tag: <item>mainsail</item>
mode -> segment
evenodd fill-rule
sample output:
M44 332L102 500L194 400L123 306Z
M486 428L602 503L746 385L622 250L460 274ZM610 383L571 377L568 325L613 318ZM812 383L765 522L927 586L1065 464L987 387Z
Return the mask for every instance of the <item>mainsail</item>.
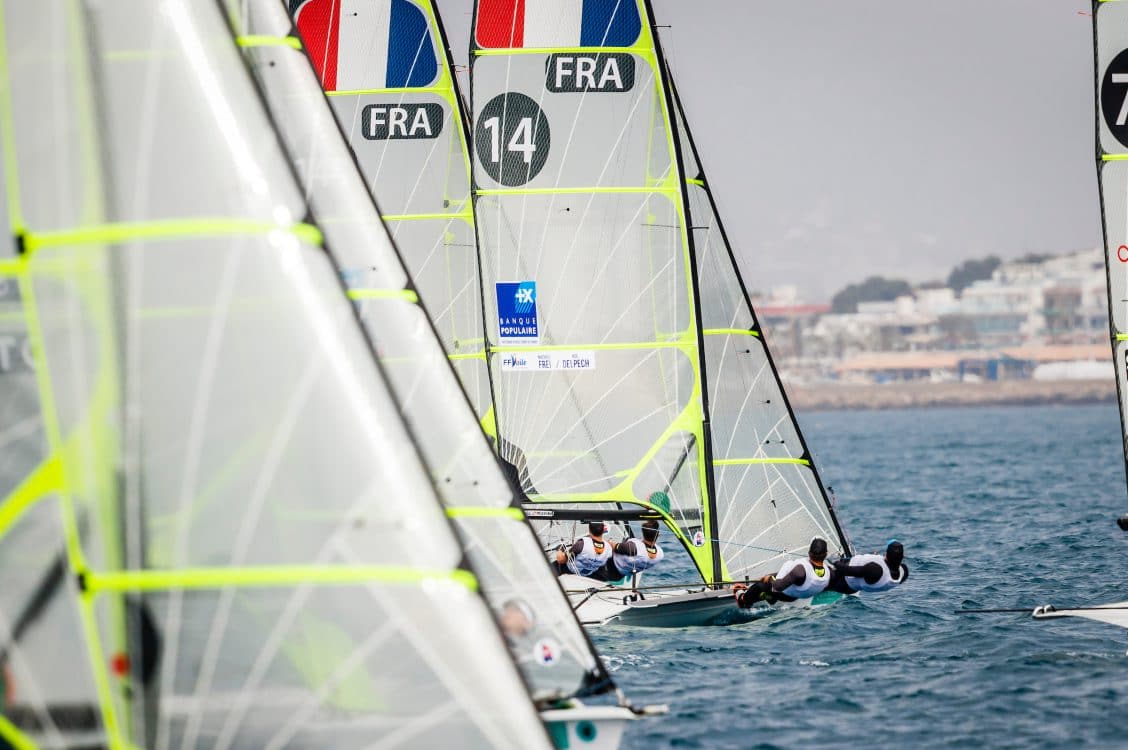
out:
M491 400L484 359L482 319L473 220L469 191L469 164L464 116L441 23L431 0L289 0L295 23L376 201L410 272L412 284L426 302L436 330L479 417L488 416Z
M327 245L341 268L389 378L394 395L418 443L434 483L465 544L489 602L503 622L524 606L532 618L520 637L510 637L510 649L538 699L551 700L614 690L614 685L586 637L548 567L535 536L514 502L513 490L502 473L435 332L388 235L299 40L288 35L290 20L277 0L232 1L241 46L251 60L314 211L326 233Z
M1093 13L1096 79L1096 158L1101 201L1108 285L1110 331L1120 409L1126 473L1128 479L1128 4L1115 0L1093 1ZM1127 517L1121 521L1123 527L1128 528Z
M487 349L502 458L512 464L531 500L552 506L587 508L593 517L623 510L660 516L687 550L705 581L714 583L767 573L790 556L801 555L814 534L827 538L833 555L849 553L780 386L668 81L648 6L641 0L478 0L472 28L471 69L474 159L474 205L485 300Z
M66 571L49 589L71 616L53 616L52 605L21 635L10 625L34 595L5 588L0 642L8 659L0 735L16 747L294 747L409 746L548 747L548 740L423 466L316 228L301 221L311 213L217 5L186 0L132 0L109 3L4 2L2 135L10 225L22 255L3 259L4 276L18 278L22 317L30 334L47 448L22 460L28 477L56 461L58 480L18 506L19 485L0 500L0 557L16 558L47 576L51 554L62 542ZM42 653L35 640L53 636L57 653ZM40 550L23 541L46 528ZM83 652L58 671L72 644ZM69 641L50 628L69 626Z

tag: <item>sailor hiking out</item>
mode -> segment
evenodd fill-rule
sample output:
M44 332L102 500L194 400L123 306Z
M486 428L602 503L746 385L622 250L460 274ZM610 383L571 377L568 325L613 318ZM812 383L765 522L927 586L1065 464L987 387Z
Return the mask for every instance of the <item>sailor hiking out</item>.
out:
M556 551L554 568L558 576L569 573L587 577L599 570L613 557L613 546L602 538L607 530L606 524L602 522L593 522L588 524L589 534L574 541L570 548L562 548Z
M656 542L659 532L659 525L657 521L649 520L642 523L642 539L630 538L614 546L611 558L598 570L589 577L604 581L618 581L628 576L642 572L660 563L664 557L664 551Z
M904 551L903 545L894 539L887 543L884 555L878 554L868 554L856 555L848 560L835 563L829 586L830 590L846 594L852 594L858 592L878 592L890 590L906 580L909 572L907 566L903 563Z
M735 600L740 608L750 608L759 600L770 604L780 601L794 601L798 599L810 598L827 589L831 578L831 566L825 562L828 547L825 540L817 537L810 542L807 559L792 560L784 564L775 576L766 576L747 587L742 584L735 584L733 588Z

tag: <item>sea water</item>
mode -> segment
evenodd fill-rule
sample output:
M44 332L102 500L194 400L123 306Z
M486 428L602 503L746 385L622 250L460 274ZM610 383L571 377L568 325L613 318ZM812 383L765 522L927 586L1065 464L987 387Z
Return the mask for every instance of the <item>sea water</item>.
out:
M1128 631L1072 618L1037 622L1025 614L956 615L955 609L1083 605L1128 599L1128 534L1118 529L1114 520L1128 509L1118 418L1114 405L1081 407L1017 407L800 414L800 420L823 477L836 491L840 519L858 551L876 551L892 536L904 543L911 578L892 592L846 598L832 605L737 626L669 630L609 627L590 631L618 681L634 703L669 703L669 715L633 724L623 750L652 750L657 747L708 748L925 748L1128 747ZM685 581L691 574L676 557L659 578Z

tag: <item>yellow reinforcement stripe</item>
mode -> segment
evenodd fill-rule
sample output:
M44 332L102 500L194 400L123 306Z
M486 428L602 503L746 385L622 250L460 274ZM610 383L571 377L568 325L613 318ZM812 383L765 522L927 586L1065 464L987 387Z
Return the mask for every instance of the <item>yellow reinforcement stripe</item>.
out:
M486 358L485 352L478 352L476 353L470 353L450 354L446 355L449 360L454 361L474 359L480 359L484 361Z
M381 217L385 222L398 221L427 220L438 220L461 219L472 222L473 216L472 211L463 211L458 213L420 213L416 214L382 215Z
M298 50L302 49L302 44L299 38L292 36L286 36L282 37L265 35L243 35L236 38L237 45L244 48L271 46L285 46Z
M18 519L26 509L42 498L52 493L60 491L62 487L62 466L57 456L53 456L42 463L21 482L0 504L0 539Z
M695 342L677 341L657 341L653 342L631 342L598 344L582 343L571 345L527 345L491 346L491 352L529 352L552 351L599 350L626 350L676 348L695 348Z
M712 463L716 466L738 465L761 464L796 464L810 466L809 460L798 458L731 458L729 459L715 459Z
M266 222L238 219L216 218L201 218L180 220L162 220L147 222L110 223L63 230L25 234L25 248L29 253L44 248L150 239L175 239L180 237L201 236L266 235L272 232L286 232L309 244L320 246L322 242L321 232L314 226L302 223L284 227Z
M1116 337L1115 337L1117 341L1121 341L1128 340L1128 334L1116 334Z
M748 335L756 337L760 337L760 332L758 331L747 329L719 328L717 329L704 329L703 334L707 336L712 335Z
M1101 154L1101 161L1115 161L1128 160L1128 154ZM1107 1L1109 0L1102 0Z
M14 258L10 259L0 259L0 275L16 277L25 271L25 264L21 258Z
M688 179L685 181L689 184L704 187L704 180L696 179Z
M299 566L271 566L228 568L192 568L177 570L151 570L108 572L87 572L84 579L87 592L92 595L107 592L121 592L205 589L232 587L273 587L309 584L347 585L374 583L400 585L414 585L429 581L448 581L462 586L471 591L476 591L478 586L475 576L468 571L427 569L388 565L350 566Z
M4 740L16 750L36 750L37 746L17 729L13 724L2 715L0 715L0 737Z
M357 300L382 299L394 299L405 300L411 303L418 303L419 299L417 293L411 290L405 289L386 289L364 288L355 288L347 290L347 295L350 299Z
M490 507L468 506L459 506L455 507L448 507L445 512L449 518L510 518L516 520L523 520L525 516L521 509L510 507Z
M676 186L664 184L657 186L624 186L537 188L503 188L479 189L474 192L480 196L503 195L545 195L568 194L638 194L661 193L680 193Z

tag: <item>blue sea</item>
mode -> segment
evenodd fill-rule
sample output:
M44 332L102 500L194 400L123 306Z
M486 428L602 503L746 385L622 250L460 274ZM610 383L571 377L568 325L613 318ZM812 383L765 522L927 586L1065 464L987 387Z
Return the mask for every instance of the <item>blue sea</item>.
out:
M670 715L633 724L623 749L686 748L1041 748L1128 747L1128 655L1128 633L1112 626L1071 619L1036 621L1026 614L956 615L953 609L1102 603L1128 598L1125 562L1128 538L1114 523L1128 508L1118 418L1114 405L1083 407L1015 407L800 414L800 420L825 482L836 489L840 518L858 551L874 551L893 535L904 543L911 576L905 585L888 593L848 598L812 611L777 615L745 625L669 630L609 627L591 631L621 687L635 703L668 703ZM690 570L670 570L665 574L684 581Z

